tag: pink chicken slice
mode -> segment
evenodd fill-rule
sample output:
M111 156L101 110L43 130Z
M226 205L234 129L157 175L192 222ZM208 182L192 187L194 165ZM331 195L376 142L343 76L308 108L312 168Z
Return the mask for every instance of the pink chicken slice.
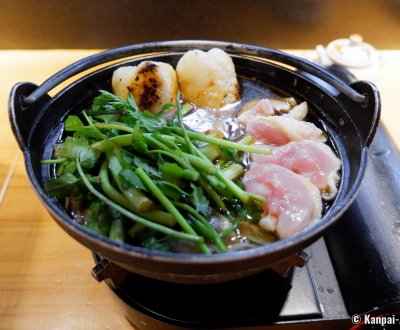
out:
M298 120L285 116L270 116L266 117L262 116L255 116L247 121L246 129L246 133L255 137L256 141L264 144L275 145L283 145L288 143L291 141L300 141L305 139L323 142L327 141L324 133L312 123Z
M264 196L268 201L263 204L264 212L263 217L259 222L260 227L269 231L275 231L280 238L287 238L301 231L316 220L321 217L322 207L322 203L319 190L306 178L299 175L281 166L273 164L253 164L246 173L243 179L244 186L248 192Z
M271 147L272 151L270 155L253 154L252 158L255 163L270 164L280 165L288 169L309 179L319 189L326 200L334 198L337 193L337 183L339 180L338 172L341 167L341 162L329 146L323 143L310 140L304 140L302 141L294 141L279 147Z
M248 121L257 116L271 116L275 114L273 107L269 100L270 99L262 99L258 101L253 105L246 109L243 109L239 114L237 118L241 123L246 124L248 123Z

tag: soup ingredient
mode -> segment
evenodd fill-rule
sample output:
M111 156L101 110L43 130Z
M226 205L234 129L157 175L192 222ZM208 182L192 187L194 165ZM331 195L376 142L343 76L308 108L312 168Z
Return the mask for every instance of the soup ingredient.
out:
M240 112L236 119L245 127L247 134L254 136L257 142L270 145L283 145L291 141L299 141L307 139L325 142L326 138L323 132L312 123L304 121L308 113L308 106L306 101L299 104L294 103L292 100L288 101L269 99L262 99L254 104L250 103L250 106L245 106ZM275 103L275 107L281 103L286 104L292 108L288 108L281 106L285 110L285 114L273 106L271 102Z
M285 98L280 98L276 99L274 98L269 100L275 111L276 111L279 113L286 113L290 111L293 107L297 105L297 104L296 100L292 97L283 97Z
M243 180L246 190L266 197L268 202L263 205L264 211L263 216L258 225L266 231L274 232L281 238L289 237L304 229L310 224L321 217L322 207L322 199L331 200L337 195L338 172L341 167L341 162L330 147L326 144L327 138L323 131L311 122L304 121L308 113L307 101L297 104L291 99L275 101L265 99L247 108L245 107L237 118L244 127L246 133L255 138L255 143L262 144L272 150L270 155L251 155L250 169L246 173Z
M248 121L246 127L246 133L255 137L258 142L269 145L283 145L288 143L291 141L299 141L307 139L324 142L327 140L323 131L310 122L301 121L285 116L270 116L266 117L262 116L256 116Z
M114 94L125 99L128 98L130 91L130 87L133 83L135 78L136 66L124 66L117 69L113 72L112 79L111 84L112 82L112 89Z
M281 115L285 114L287 118L290 118L298 120L304 120L308 113L308 109L307 102L302 102L301 104L297 104L294 99L288 98L274 99L265 98L260 100L253 100L246 103L240 111L237 116L237 120L244 125L248 124L249 120L254 118L257 116L266 116Z
M265 230L277 233L280 238L287 238L299 232L321 217L322 207L320 192L308 179L278 165L272 164L253 164L243 177L243 182L247 191L264 196L268 200L263 205L264 211L262 218L258 224Z
M269 147L273 152L269 155L252 155L253 161L258 164L273 164L280 165L288 169L309 179L321 192L324 199L327 200L333 199L337 193L337 184L339 180L338 172L341 166L341 162L329 146L321 142L309 140L293 141L285 145L278 147Z
M304 120L306 117L308 113L308 109L307 102L303 102L295 106L288 112L287 117L290 118L298 120Z
M114 71L112 79L112 87L115 94L125 99L128 98L129 93L131 93L140 110L148 110L154 114L158 112L164 104L173 103L178 90L178 84L175 70L170 64L152 61L143 61L136 67L129 66L120 68Z
M184 101L196 104L199 108L214 109L218 109L228 104L234 103L240 100L239 88L234 65L229 55L221 49L214 48L206 52L197 49L188 51L182 56L177 64L176 69L179 85Z
M265 99L257 100L254 102L249 102L246 107L242 109L237 117L240 123L247 124L249 120L259 115L264 116L271 116L275 114L274 108L272 106L269 100L270 99L264 98Z

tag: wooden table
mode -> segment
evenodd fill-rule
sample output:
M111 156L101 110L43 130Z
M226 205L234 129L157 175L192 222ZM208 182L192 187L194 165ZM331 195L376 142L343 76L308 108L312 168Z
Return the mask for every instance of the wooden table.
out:
M94 264L90 252L66 234L52 219L39 201L31 187L26 175L22 156L10 129L7 112L7 104L8 94L13 84L20 81L29 81L39 84L51 75L72 62L96 52L92 50L81 50L75 51L51 50L49 51L0 51L0 229L0 329L132 329L116 303L110 291L105 284L96 282L90 275L90 271ZM382 95L382 119L396 143L400 148L400 118L399 103L400 51L384 51L384 63L377 83Z

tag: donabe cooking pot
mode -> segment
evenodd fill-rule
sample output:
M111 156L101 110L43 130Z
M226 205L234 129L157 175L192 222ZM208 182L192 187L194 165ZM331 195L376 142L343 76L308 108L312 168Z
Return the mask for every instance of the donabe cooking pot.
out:
M336 221L351 204L361 183L366 165L368 147L372 140L379 121L380 111L380 100L378 91L372 83L365 81L357 81L348 85L320 67L302 59L279 51L251 45L213 41L168 41L132 45L109 50L90 56L67 67L50 78L40 86L27 82L18 83L11 90L9 102L9 113L12 129L24 155L27 172L32 185L41 201L58 224L71 236L94 252L129 271L153 278L175 282L198 283L218 282L242 277L262 270L277 262L297 253L322 236L325 230ZM240 81L255 81L277 89L301 101L306 100L313 111L316 121L325 128L342 161L341 180L337 198L321 219L303 231L289 238L250 250L210 255L165 253L119 243L93 233L72 220L57 200L46 195L43 188L50 175L49 165L41 165L41 160L50 158L53 146L62 133L62 122L68 114L75 113L89 104L101 89L110 90L112 73L118 67L124 65L135 65L144 60L167 62L174 66L185 51L193 49L207 50L217 46L231 55ZM73 82L51 98L47 93L67 79L97 66L96 70Z

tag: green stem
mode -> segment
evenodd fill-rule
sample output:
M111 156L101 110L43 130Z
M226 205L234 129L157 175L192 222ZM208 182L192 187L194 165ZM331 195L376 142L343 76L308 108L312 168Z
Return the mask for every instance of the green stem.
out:
M200 141L215 145L219 145L238 150L251 153L264 154L270 154L271 150L265 147L259 147L252 145L243 144L236 142L222 139L196 132L192 131L186 130L188 136L191 139ZM173 129L183 135L184 134L181 128L174 127Z
M146 173L142 168L136 168L135 172L145 185L153 194L160 202L171 215L175 218L177 222L186 233L193 235L197 235L195 231L181 214L172 203L162 192L153 181ZM204 253L209 254L210 252L207 246L203 243L199 243L198 246L200 250Z
M207 145L200 147L199 150L211 161L213 161L220 157L221 151L219 147L219 146L208 144Z
M192 168L188 162L184 157L180 157L175 154L174 151L150 135L146 133L142 135L148 140L163 150L154 150L149 152L156 152L160 153L165 154L176 160L178 164L185 168ZM219 195L205 179L200 177L198 181L201 186L214 201L219 208L223 211L226 211L227 209L225 204ZM211 162L211 167L215 167Z
M191 154L185 153L177 147L180 151L177 155L177 150L173 150L160 141L155 138L149 134L145 133L143 135L147 140L155 145L161 149L167 155L168 155L177 161L182 167L188 168L188 164L182 160L185 159L192 165L198 169L210 174L215 174L217 170L212 162L205 158L199 157ZM195 148L192 144L193 151L195 152Z
M165 174L173 176L173 177L187 180L192 181L197 181L200 175L197 171L192 169L186 168L184 168L175 163L166 163L161 166L161 171Z
M108 173L108 162L104 161L100 169L98 180L101 188L108 198L128 209L134 212L137 212L137 209L118 191L112 186L109 180Z
M243 174L244 170L243 166L237 163L232 163L220 170L223 176L230 180L236 180Z
M85 111L82 111L82 113L88 123L89 127L90 127L96 132L99 137L99 138L104 139L108 137L100 131L95 125L91 119L86 113Z
M109 180L108 173L108 163L106 160L102 165L99 174L98 178L100 186L105 194L109 198L120 205L134 212L138 212L137 211L136 207L125 198L126 197L113 187ZM142 217L166 226L171 227L175 226L176 222L174 218L168 213L160 210L155 210L153 211L148 211L140 214Z
M94 149L103 152L116 147L117 146L121 147L128 146L132 145L132 134L123 134L125 135L121 135L113 137L100 141L94 143L90 146Z
M143 133L144 138L149 142L153 143L155 145L161 149L162 150L173 153L173 150L160 141L155 138L148 133Z
M222 211L227 211L227 208L224 202L220 196L206 180L202 177L200 177L198 181L201 186L204 190L214 201L217 207Z
M251 153L264 154L271 154L271 149L264 147L259 147L252 145L247 144L247 138L242 142L236 142L219 138L193 131L187 130L183 128L179 127L170 128L176 131L185 137L186 135L189 139L189 143L185 138L188 148L191 148L192 143L190 139L196 140L208 143L214 145L224 146L230 148ZM129 133L133 133L133 129L128 126L120 124L106 123L97 123L95 126L99 128L104 128L121 130ZM99 143L103 141L97 142Z
M176 221L170 213L164 211L158 210L153 210L155 211L150 211L142 213L141 216L145 218L169 227L173 227L176 225Z
M251 144L254 142L254 137L250 135L246 135L244 136L238 141L237 142L237 143L242 144L250 145Z
M262 202L266 202L266 199L262 196L251 194L247 192L242 189L236 184L231 180L224 176L220 170L218 170L218 171L215 175L215 177L224 183L229 191L243 202L245 203L249 202L250 199L254 199ZM207 157L198 150L199 149L195 149L198 156L203 157L201 158L205 158Z
M200 221L207 229L211 234L212 232L212 237L210 238L215 244L221 252L226 252L227 248L223 241L221 239L219 235L216 231L209 223L206 218L205 218L191 206L184 203L176 202L174 202L174 205L178 207L192 215Z
M124 232L123 223L122 219L114 219L116 220L112 221L109 234L109 238L115 241L122 242L124 242Z
M114 129L127 132L132 134L133 132L134 134L134 129L131 127L123 124L113 123L97 123L96 122L95 127L99 128L108 129Z
M219 237L221 238L229 234L236 229L237 229L238 225L240 224L240 220L236 220L233 224L219 233Z
M67 161L67 158L58 158L56 159L51 159L45 160L41 160L41 164L59 164L64 162Z
M118 187L124 196L132 205L137 213L142 213L147 211L153 206L153 202L147 197L138 189L134 187L129 187L125 188L122 183L119 174L123 169L117 156L114 156L111 151L107 152L107 156L109 163L109 168L114 180L118 186ZM111 163L114 166L110 166Z
M167 156L175 160L177 164L184 168L190 168L190 167L189 163L185 161L182 157L180 157L177 155L172 151L168 151L156 149L157 150L153 150L149 151L149 153L162 154Z
M207 158L202 158L191 154L183 153L182 156L183 156L188 159L188 160L193 167L197 168L197 169L209 174L215 174L218 170L212 162ZM192 148L194 151L194 147L192 144Z
M190 153L194 155L195 153L192 143L187 133L187 131L184 126L182 119L181 109L180 102L180 91L178 91L176 98L176 106L177 112L178 122L183 132L183 136L186 142L186 144Z
M95 196L109 206L113 208L126 217L138 223L140 223L150 228L163 233L169 236L180 239L191 241L196 243L200 243L204 242L204 239L196 234L196 235L189 234L174 230L159 224L152 222L141 217L127 210L111 200L93 187L89 180L83 171L79 161L79 155L77 155L76 160L76 164L78 172L88 190Z

